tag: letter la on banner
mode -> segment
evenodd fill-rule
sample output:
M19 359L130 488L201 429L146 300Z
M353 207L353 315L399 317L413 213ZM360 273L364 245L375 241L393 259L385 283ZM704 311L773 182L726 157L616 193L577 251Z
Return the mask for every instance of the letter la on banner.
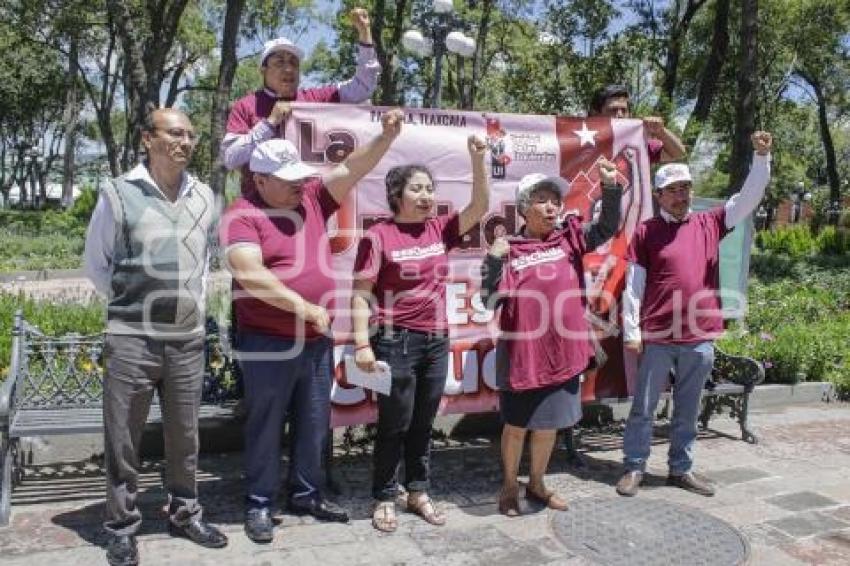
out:
M439 215L460 210L469 203L473 181L466 137L476 133L488 143L487 169L491 190L490 209L478 225L465 235L461 246L450 253L447 280L447 307L451 341L449 369L441 410L442 414L493 411L499 406L495 386L493 342L499 333L492 314L483 309L478 288L481 260L497 234L514 234L523 223L514 203L516 183L526 174L560 175L571 184L564 202L565 210L590 222L597 213L601 192L596 165L601 156L617 162L620 182L625 187L620 228L614 238L585 257L586 282L590 298L592 327L609 357L602 369L586 374L582 385L584 400L627 396L621 339L619 299L624 283L626 249L637 225L653 214L646 142L642 121L505 114L428 109L405 109L403 131L382 160L355 188L331 221L330 232L339 309L335 323L337 369L333 393L333 427L374 422L376 415L375 393L346 383L343 358L354 353L349 340L350 319L348 309L353 264L360 234L378 219L389 216L384 177L392 166L415 163L426 165L434 175ZM381 133L380 115L388 108L298 103L287 123L286 136L298 147L302 160L324 171L341 162L355 149Z

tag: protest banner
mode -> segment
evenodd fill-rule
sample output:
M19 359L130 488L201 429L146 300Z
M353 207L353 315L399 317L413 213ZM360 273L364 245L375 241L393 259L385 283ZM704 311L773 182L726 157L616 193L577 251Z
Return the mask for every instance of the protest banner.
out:
M374 421L377 407L372 392L346 384L342 359L353 350L348 342L349 319L345 307L348 303L353 262L359 235L377 220L388 215L384 177L390 167L410 163L426 164L434 174L439 215L459 210L469 202L472 176L466 142L468 135L477 134L486 139L490 153L488 160L491 190L490 211L465 237L461 246L450 253L449 270L446 277L451 346L448 378L440 410L442 414L491 411L498 407L492 348L497 332L492 313L485 310L477 291L481 259L498 233L515 234L522 223L513 200L516 182L526 174L560 175L571 184L564 202L566 213L577 214L589 222L597 211L601 192L596 165L601 156L615 161L620 172L619 180L625 189L620 227L614 238L585 257L586 279L595 331L609 358L603 369L584 375L583 400L627 396L619 323L618 300L624 284L626 248L637 225L653 213L646 138L641 120L505 114L431 109L405 109L405 123L401 134L379 165L360 182L331 221L330 233L340 311L334 325L337 367L333 394L333 427ZM379 133L382 108L364 106L295 104L285 134L299 149L302 160L322 170L341 162L361 143Z

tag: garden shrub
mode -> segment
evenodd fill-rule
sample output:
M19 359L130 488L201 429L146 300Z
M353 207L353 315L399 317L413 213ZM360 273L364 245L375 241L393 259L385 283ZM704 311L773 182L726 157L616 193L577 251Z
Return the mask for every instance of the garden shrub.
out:
M832 381L841 395L850 396L850 267L850 257L813 256L802 261L772 254L756 254L752 257L748 312L744 326L734 326L718 344L729 353L750 356L760 361L765 365L766 381L777 383L795 383L800 380L819 381Z
M844 229L840 230L833 226L827 226L821 230L817 237L816 243L819 253L830 255L840 255L850 253L850 231Z
M756 245L762 250L778 254L783 254L795 258L803 257L814 253L816 249L816 242L808 225L797 225L790 227L758 232L756 239Z

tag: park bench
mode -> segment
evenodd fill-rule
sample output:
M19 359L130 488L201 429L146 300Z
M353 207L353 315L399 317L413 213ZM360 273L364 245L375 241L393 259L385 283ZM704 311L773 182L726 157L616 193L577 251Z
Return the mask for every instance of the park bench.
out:
M0 385L0 527L9 523L12 488L23 479L23 467L26 463L19 442L25 437L102 432L102 335L83 336L71 334L59 337L48 336L26 321L20 312L15 315L9 376ZM711 378L707 384L699 421L703 428L707 428L712 417L726 409L739 423L743 440L754 443L756 438L747 426L749 397L754 387L764 379L764 372L760 364L752 359L727 355L718 349ZM199 420L232 419L238 415L237 401L241 394L226 338L211 318L207 325L206 363L201 407L199 413ZM148 417L149 426L161 423L160 408L155 398ZM566 445L570 457L577 457L576 440L569 433Z
M22 480L25 461L20 442L23 437L92 433L103 432L102 397L102 335L81 336L72 334L59 337L48 336L26 321L18 311L14 321L9 375L4 382L0 383L0 526L7 525L10 518L11 492L13 487ZM231 358L225 351L226 340L221 340L216 324L210 319L207 326L204 385L199 415L201 422L235 418L236 407ZM148 425L161 424L161 411L156 395L147 420Z
M762 383L765 377L764 369L761 363L749 357L729 355L715 345L715 358L712 371L706 383L702 398L702 404L698 419L699 427L708 431L710 421L713 416L722 414L727 408L729 417L737 421L741 432L741 438L744 442L755 444L759 440L749 427L748 418L750 396L756 385ZM570 428L566 434L564 441L568 461L581 466L582 459L578 451L580 444L579 434ZM660 413L661 418L668 418L670 413L671 392L669 388L660 398L665 402ZM595 402L602 405L620 402L620 400L602 400ZM675 382L675 374L671 372L671 383Z

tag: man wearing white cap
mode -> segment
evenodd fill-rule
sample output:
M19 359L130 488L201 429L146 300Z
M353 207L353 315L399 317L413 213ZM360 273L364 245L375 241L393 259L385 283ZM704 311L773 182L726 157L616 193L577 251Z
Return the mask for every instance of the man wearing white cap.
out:
M294 431L288 478L289 510L299 514L310 514L322 520L348 522L348 512L323 497L319 488L325 484L321 452L329 430L333 340L329 334L334 312L336 288L326 223L355 184L377 164L400 132L403 116L399 109L382 114L382 133L367 144L353 151L344 162L320 177L314 169L301 162L295 146L287 140L268 140L256 146L249 162L258 190L237 199L225 213L219 233L229 267L235 279L234 302L239 322L237 341L245 393L245 473L247 482L245 531L254 542L271 542L273 535L272 514L279 490L280 446L283 420L290 415Z
M289 112L289 102L296 101L326 103L360 103L368 100L374 92L381 69L373 45L368 12L362 8L356 8L349 14L358 34L358 51L356 72L352 78L341 83L300 89L300 66L304 56L303 50L284 37L266 42L262 51L260 71L263 77L263 88L245 96L235 103L229 115L226 131L221 147L221 159L227 169L242 167L242 193L246 194L254 188L253 177L248 170L247 165L254 149L260 142L282 136L282 124Z
M624 474L616 486L617 493L626 496L635 496L642 480L650 450L653 416L660 395L666 386L671 369L675 369L673 392L674 411L671 425L667 483L705 496L714 495L714 488L691 471L701 393L713 365L714 353L713 340L724 332L719 293L719 242L739 223L750 215L762 198L770 176L771 134L757 131L752 138L755 153L751 170L740 192L730 198L723 206L700 212L690 212L691 175L687 165L678 163L661 166L655 176L655 196L660 208L660 215L644 222L638 228L630 245L623 313L624 341L626 347L641 354L636 389L624 436Z

